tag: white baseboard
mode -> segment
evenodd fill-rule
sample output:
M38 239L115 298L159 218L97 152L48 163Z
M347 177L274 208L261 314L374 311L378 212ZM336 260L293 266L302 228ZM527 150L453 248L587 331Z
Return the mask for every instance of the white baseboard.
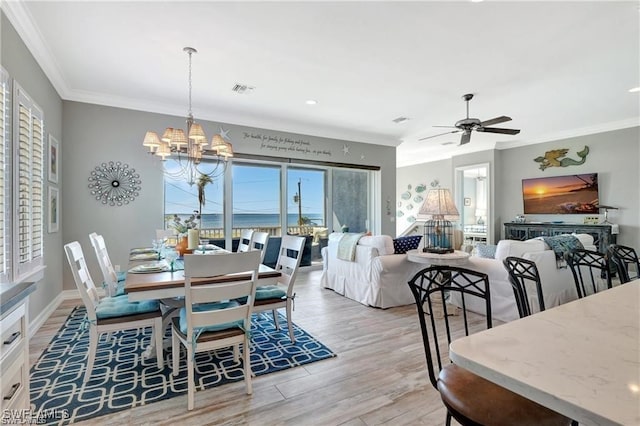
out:
M48 319L51 315L58 307L64 300L75 299L81 298L78 291L79 290L76 289L72 290L63 290L52 302L47 305L43 311L34 318L30 319L29 324L29 337L33 336L39 329Z

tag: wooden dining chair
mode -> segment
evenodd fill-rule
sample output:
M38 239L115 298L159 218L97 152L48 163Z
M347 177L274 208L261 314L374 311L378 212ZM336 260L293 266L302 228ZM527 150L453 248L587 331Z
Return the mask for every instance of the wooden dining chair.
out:
M522 258L510 256L504 259L503 263L509 275L509 280L513 289L520 318L531 315L533 312L530 302L530 290L534 291L538 302L536 312L540 312L545 310L544 298L540 276L535 262Z
M270 234L267 232L255 231L252 235L250 246L251 250L261 250L261 264L264 260L264 259Z
M612 283L610 266L606 255L596 251L581 249L577 249L569 252L567 262L571 269L576 287L578 299L603 290L612 288Z
M195 355L200 352L210 351L219 348L234 347L234 361L239 362L239 345L243 346L243 368L247 395L252 393L249 338L251 327L251 319L261 254L257 251L222 254L212 256L198 255L184 255L185 293L185 307L180 310L180 316L172 320L172 372L175 377L179 372L179 353L181 344L186 348L186 355L188 383L188 409L193 410L195 403ZM193 279L204 278L243 272L248 272L247 278L242 280L193 285ZM245 303L239 303L235 299L244 299Z
M250 229L245 229L241 231L241 235L236 252L245 252L250 250L252 238L254 231Z
M292 313L294 305L295 295L293 290L295 281L302 257L305 241L305 237L299 237L286 235L281 238L281 245L279 250L279 254L275 270L282 274L275 285L265 286L259 286L256 292L256 299L254 305L254 312L260 312L271 311L276 329L280 329L278 317L278 309L284 308L286 312L286 316L290 340L295 344L295 338L292 320Z
M438 265L426 268L418 272L408 283L415 300L423 342L429 379L434 388L439 391L442 400L447 410L446 425L450 425L452 416L462 425L570 425L572 420L474 374L450 362L448 358L449 344L457 337L468 335L472 332L492 327L491 305L489 280L486 274L458 267ZM472 297L479 298L484 301L486 315L483 319L466 310L466 300ZM451 307L445 302L450 294L458 294L462 303L462 311L452 317ZM426 312L442 312L442 315L431 315Z
M621 283L625 283L640 278L640 262L634 248L626 246L614 244L611 244L608 249L609 258L615 266ZM630 273L634 271L634 275Z
M100 297L88 270L81 246L75 241L64 246L65 253L75 282L86 309L90 336L89 350L84 378L85 383L89 380L94 363L99 338L102 333L109 333L117 331L147 327L152 327L152 337L155 341L157 364L158 369L163 369L162 336L162 316L158 301L154 300L135 302L129 302L127 295Z
M126 277L126 272L116 272L111 262L103 236L94 232L89 234L89 238L95 252L103 277L103 287L109 296L116 296L124 294L124 284Z

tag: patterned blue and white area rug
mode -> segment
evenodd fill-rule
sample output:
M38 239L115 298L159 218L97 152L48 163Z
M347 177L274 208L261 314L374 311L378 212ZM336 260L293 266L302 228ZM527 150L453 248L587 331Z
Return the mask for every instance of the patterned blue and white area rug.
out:
M150 343L151 328L112 333L110 341L104 333L99 342L96 359L90 380L83 385L83 378L88 350L89 333L85 325L86 312L84 307L76 307L37 362L31 369L30 391L31 399L31 412L38 424L67 424L166 399L187 393L185 350L181 351L180 374L174 378L171 373L171 351L165 351L165 367L161 371L157 368L155 356L149 359L143 359L144 348ZM296 343L292 344L289 338L284 317L280 317L281 330L276 330L270 314L254 315L252 323L251 367L256 376L266 374L337 356L332 351L316 339L294 324ZM198 390L214 387L243 379L242 362L234 363L232 348L196 355L196 381Z

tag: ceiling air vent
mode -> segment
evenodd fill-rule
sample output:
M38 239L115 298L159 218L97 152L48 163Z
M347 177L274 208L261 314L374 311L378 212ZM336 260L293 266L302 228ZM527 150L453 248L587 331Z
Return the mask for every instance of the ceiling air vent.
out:
M403 123L409 121L409 118L403 116L393 119L392 121L397 124Z
M251 92L254 88L254 87L243 84L236 83L231 90L239 94L242 94L248 91Z

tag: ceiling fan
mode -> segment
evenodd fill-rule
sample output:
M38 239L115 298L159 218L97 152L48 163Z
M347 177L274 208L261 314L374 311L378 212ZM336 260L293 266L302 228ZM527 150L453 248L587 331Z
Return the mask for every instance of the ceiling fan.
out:
M511 129L491 127L486 127L493 125L513 120L510 117L502 116L483 121L476 118L469 118L469 101L475 96L472 94L466 94L461 97L466 103L467 117L456 122L454 126L432 126L435 127L442 127L455 128L455 130L419 139L420 141L448 134L463 132L460 142L460 146L470 142L471 132L474 131L489 133L494 133L514 135L518 134L521 130L517 129Z

